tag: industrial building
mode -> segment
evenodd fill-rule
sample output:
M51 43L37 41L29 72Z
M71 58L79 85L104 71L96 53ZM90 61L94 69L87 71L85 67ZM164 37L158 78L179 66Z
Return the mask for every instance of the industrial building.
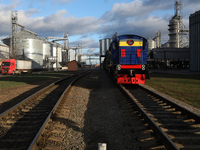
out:
M43 69L45 68L52 69L57 67L60 68L62 63L62 46L55 43L46 41L38 36L36 33L31 32L27 30L24 30L17 32L13 38L15 38L15 58L18 59L27 60L31 60L33 63L33 68L37 70ZM10 43L11 37L6 37L8 38L4 38L3 41L6 45L10 46ZM56 63L57 60L57 65Z
M169 48L171 49L165 48L156 48L151 51L149 59L149 67L152 69L168 69L177 69L177 68L181 69L185 69L189 68L189 48Z
M25 60L31 60L33 63L33 67L35 70L39 70L48 69L48 70L55 69L61 69L61 68L66 66L67 62L75 60L80 63L85 64L86 60L84 55L82 59L81 52L81 46L79 43L78 47L69 47L68 34L68 33L64 35L64 38L51 37L43 38L39 37L38 34L26 29L25 26L19 24L18 21L17 12L15 11L11 13L11 34L9 37L2 39L3 43L0 43L0 58L4 59L11 58ZM64 41L64 45L57 42L58 41ZM76 50L80 50L78 54L77 55ZM22 28L19 32L18 28ZM50 42L49 39L54 39Z
M166 68L175 69L190 69L190 71L200 71L200 69L197 69L200 64L199 57L198 59L200 49L198 47L197 36L199 33L198 27L200 24L196 23L199 21L197 21L199 16L196 16L200 13L196 13L190 16L190 29L186 29L185 25L182 22L182 18L181 14L182 8L182 0L178 1L179 0L175 0L174 10L175 13L171 20L169 20L168 28L169 34L169 39L166 43L162 44L161 45L162 38L161 40L161 35L162 34L157 31L156 30L156 35L154 39L148 38L149 52L149 67L152 68L157 68L168 69ZM189 30L190 32L190 41L189 38Z
M156 34L154 38L153 39L149 38L148 39L149 48L150 50L154 48L189 48L189 29L186 29L186 26L183 24L182 19L182 15L181 17L182 11L182 0L178 1L179 0L175 0L174 9L174 15L169 21L168 28L169 34L168 32L169 38L169 40L161 39L161 32L160 30L156 30ZM164 43L160 43L163 41L168 41Z

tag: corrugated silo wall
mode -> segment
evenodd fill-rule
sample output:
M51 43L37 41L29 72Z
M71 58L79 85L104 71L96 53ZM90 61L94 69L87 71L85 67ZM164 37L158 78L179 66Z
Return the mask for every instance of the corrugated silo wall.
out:
M106 38L108 39L103 39L99 40L100 44L100 55L105 55L106 54L106 50L110 49L109 48L110 43L112 39L110 39Z
M67 51L66 50L62 50L62 61L63 65L66 65L67 61Z
M189 19L190 21L189 20L190 34L190 44L189 42L190 48L190 70L193 71L200 71L200 11L199 11L192 14L191 14Z
M45 69L50 69L50 64L49 59L51 56L51 44L48 42L44 42L43 45L43 65Z
M62 63L62 48L60 47L58 47L58 62L61 63Z
M106 52L109 48L110 44L112 40L113 39L106 38L108 39L103 39L99 40L100 46L100 68L102 68L102 64L105 56L106 54Z
M9 58L9 47L3 46L0 45L0 58L5 59L5 58Z
M62 48L56 44L54 42L52 45L52 56L56 58L57 58L57 64L55 63L53 64L53 68L57 68L55 67L61 68L62 60Z
M44 60L47 56L48 58L51 57L51 44L47 42L44 42L43 45L43 58Z
M20 39L20 38L16 40L16 46L18 50L19 50L21 55L22 55L23 52L25 55L25 60L31 60L33 63L33 68L36 69L43 69L43 41L38 39Z

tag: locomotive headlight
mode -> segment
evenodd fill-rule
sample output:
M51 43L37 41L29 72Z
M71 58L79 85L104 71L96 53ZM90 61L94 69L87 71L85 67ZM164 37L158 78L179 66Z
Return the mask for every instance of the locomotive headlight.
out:
M117 70L121 70L121 65L119 63L117 66Z
M142 70L145 70L145 65L143 63L142 67Z

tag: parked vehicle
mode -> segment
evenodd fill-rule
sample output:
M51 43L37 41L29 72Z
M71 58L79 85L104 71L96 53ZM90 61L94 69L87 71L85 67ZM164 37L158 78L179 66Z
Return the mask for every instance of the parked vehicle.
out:
M16 74L27 73L31 73L33 68L32 67L32 61L24 60L6 59L8 60L4 60L2 63L2 74L14 74L12 75Z

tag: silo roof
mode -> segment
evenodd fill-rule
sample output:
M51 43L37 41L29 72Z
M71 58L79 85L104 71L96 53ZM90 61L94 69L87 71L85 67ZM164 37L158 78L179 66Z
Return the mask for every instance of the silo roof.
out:
M16 34L16 38L23 39L32 39L45 40L41 38L35 33L27 30L23 30L21 31Z
M44 39L39 37L37 34L31 31L24 29L24 30L17 32L17 34L15 36L16 38L21 39L34 39L43 40L44 42ZM10 40L11 36L9 36L1 40L3 41L3 42L9 45L10 45Z

